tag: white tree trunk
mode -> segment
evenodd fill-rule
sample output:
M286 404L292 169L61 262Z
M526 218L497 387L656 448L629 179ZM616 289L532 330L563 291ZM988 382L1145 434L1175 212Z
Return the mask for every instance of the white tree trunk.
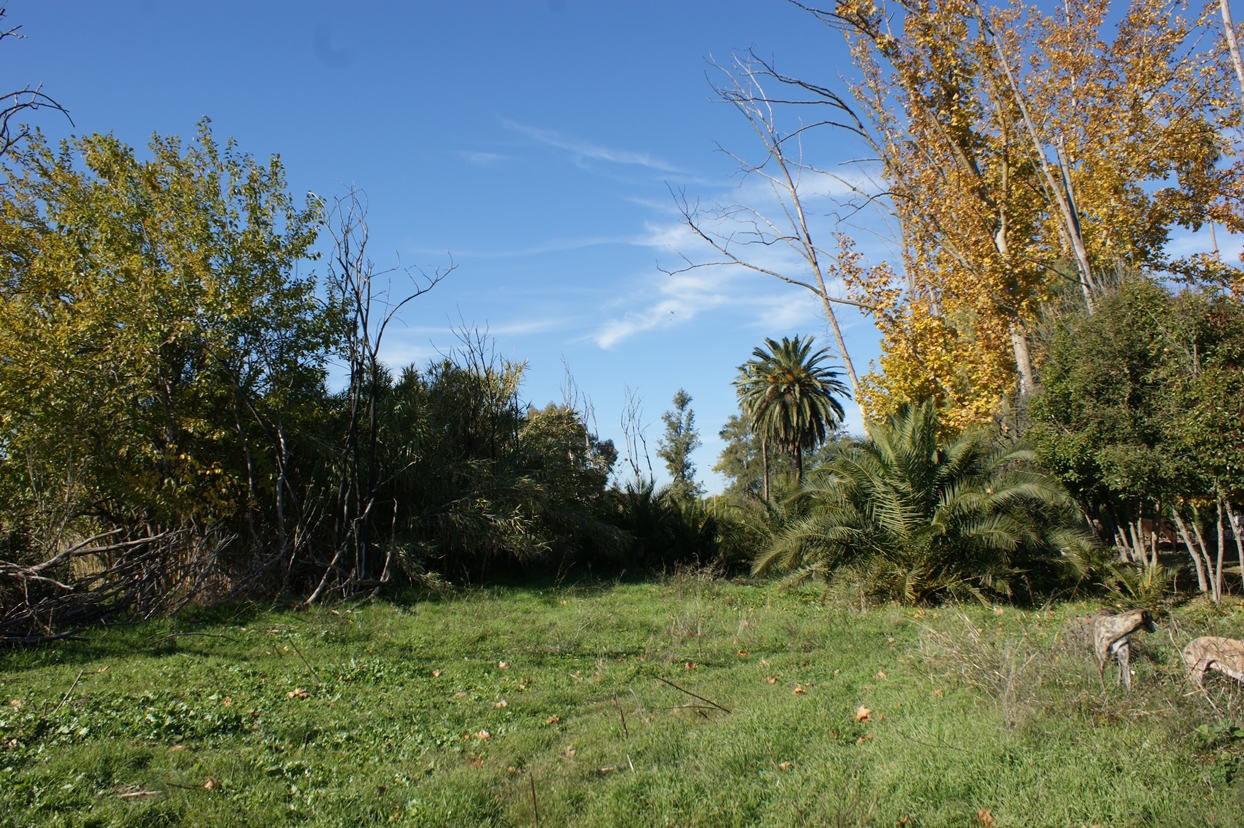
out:
M1020 391L1022 397L1027 397L1035 392L1036 387L1026 330L1020 321L1016 320L1010 327L1010 335L1017 371L1019 375Z
M1172 514L1181 537L1194 563L1198 580L1198 588L1202 593L1211 591L1204 564L1192 537L1177 509L1172 509Z
M1231 58L1240 86L1241 104L1244 108L1244 64L1229 7L1229 0L1219 0L1220 10L1223 22L1224 32Z

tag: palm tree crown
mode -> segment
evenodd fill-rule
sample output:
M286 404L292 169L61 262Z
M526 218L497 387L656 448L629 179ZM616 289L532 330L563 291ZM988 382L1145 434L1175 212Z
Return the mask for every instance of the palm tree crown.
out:
M766 337L767 351L759 346L753 350L753 358L740 367L740 374L734 383L741 406L748 414L754 431L778 447L791 458L792 473L797 483L802 476L802 452L820 445L843 420L844 410L837 396L848 397L847 387L838 379L838 370L821 363L828 357L828 348L812 352L813 337L782 338L781 343Z

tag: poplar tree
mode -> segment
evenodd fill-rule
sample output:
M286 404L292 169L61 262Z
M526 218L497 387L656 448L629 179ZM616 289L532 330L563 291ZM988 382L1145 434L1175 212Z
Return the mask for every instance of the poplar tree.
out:
M674 408L662 415L665 431L658 445L658 456L664 461L672 479L670 490L672 496L680 500L693 500L703 495L703 487L695 481L695 466L690 457L691 453L702 445L699 433L695 425L694 412L690 409L691 397L681 387L672 399Z

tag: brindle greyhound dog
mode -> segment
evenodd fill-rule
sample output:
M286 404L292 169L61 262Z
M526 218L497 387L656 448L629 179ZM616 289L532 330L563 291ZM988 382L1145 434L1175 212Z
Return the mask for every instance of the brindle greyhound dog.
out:
M1220 637L1201 637L1190 642L1182 652L1182 658L1190 679L1198 689L1204 689L1203 680L1207 671L1212 669L1223 673L1240 682L1244 682L1244 642Z
M1092 639L1101 682L1104 691L1104 671L1105 663L1111 655L1115 656L1119 665L1119 674L1118 683L1122 683L1127 691L1131 690L1130 661L1130 637L1142 628L1149 632L1155 632L1151 611L1143 609L1134 609L1120 614L1105 610L1100 611L1092 617Z

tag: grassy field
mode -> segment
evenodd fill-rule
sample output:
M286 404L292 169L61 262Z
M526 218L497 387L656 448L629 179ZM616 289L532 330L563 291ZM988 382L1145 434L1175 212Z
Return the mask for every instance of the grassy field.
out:
M1070 605L1039 612L974 606L862 611L852 602L687 574L654 584L499 589L299 611L237 606L169 622L113 629L96 641L0 656L0 825L239 825L920 826L1107 826L1244 825L1244 736L1239 688L1211 680L1209 697L1188 693L1173 644L1207 632L1244 637L1244 609L1188 605L1159 620L1158 632L1139 643L1132 695L1116 688L1111 667L1104 693L1090 656L1066 636L1067 620L1096 606Z

